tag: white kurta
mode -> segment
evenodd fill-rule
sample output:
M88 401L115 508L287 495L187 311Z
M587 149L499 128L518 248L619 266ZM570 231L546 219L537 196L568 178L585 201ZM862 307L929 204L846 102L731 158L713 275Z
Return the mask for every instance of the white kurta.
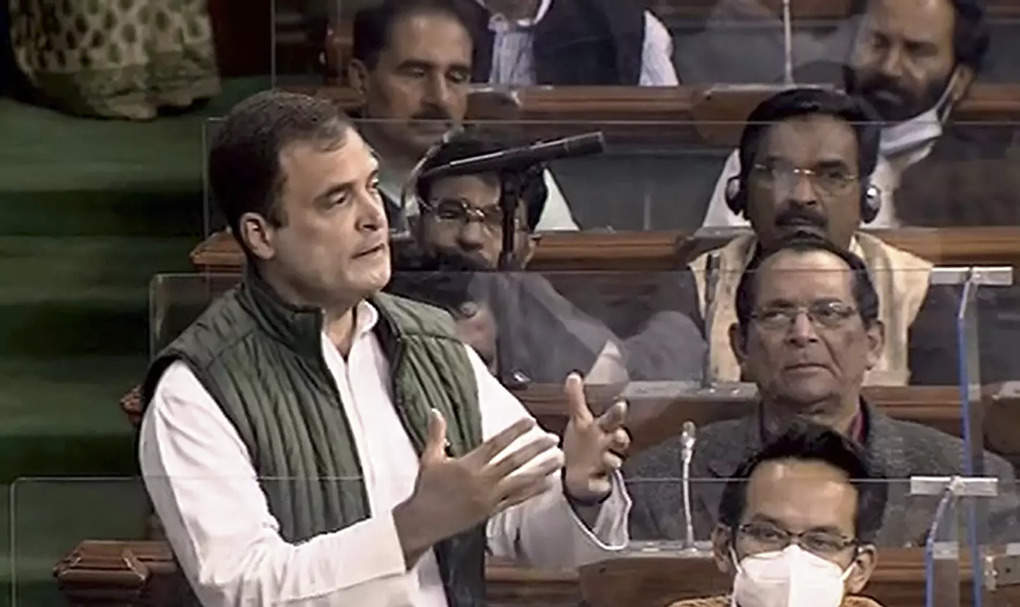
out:
M419 460L396 414L389 392L389 365L372 330L379 316L368 302L358 306L355 338L346 362L326 336L322 336L323 355L338 388L360 459L372 517L340 530L297 545L284 542L257 481L247 448L226 416L184 362L172 363L160 380L142 423L139 451L144 481L183 571L205 605L285 605L289 606L376 605L446 606L435 554L430 550L408 572L391 511L412 494ZM550 491L492 518L487 525L489 551L497 556L516 558L537 567L573 567L605 557L608 551L621 549L627 542L626 522L631 503L617 474L612 496L603 504L593 530L586 529L564 498L558 474L550 477ZM483 436L486 440L529 413L490 375L476 354L466 347L478 384ZM542 430L535 428L531 437L541 436Z

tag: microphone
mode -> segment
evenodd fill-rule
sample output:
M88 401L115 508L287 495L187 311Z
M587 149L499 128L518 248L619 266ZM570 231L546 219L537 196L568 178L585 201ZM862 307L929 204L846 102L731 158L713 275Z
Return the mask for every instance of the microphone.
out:
M681 437L682 475L682 485L686 532L684 544L684 550L692 551L696 550L692 517L690 475L690 468L696 441L696 425L689 420L684 422Z
M705 292L704 296L705 308L703 319L707 338L707 345L704 357L701 389L710 390L714 388L716 379L712 367L712 334L716 315L717 305L716 291L719 283L721 271L721 257L718 251L710 252L706 259L705 276Z
M575 157L602 153L605 149L605 139L602 131L581 135L568 137L548 142L540 142L527 146L508 149L483 155L455 160L426 172L421 178L430 179L459 175L518 170L522 170L534 165L562 158Z

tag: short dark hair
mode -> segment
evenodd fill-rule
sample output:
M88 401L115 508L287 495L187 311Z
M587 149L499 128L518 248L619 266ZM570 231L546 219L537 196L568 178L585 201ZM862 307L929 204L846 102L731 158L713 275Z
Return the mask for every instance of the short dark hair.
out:
M723 489L718 515L720 523L734 530L738 527L746 507L747 487L749 479L758 467L767 462L792 459L823 462L844 471L858 494L855 531L858 540L865 543L873 542L882 524L888 491L883 473L857 444L830 428L805 420L798 419L791 423L784 433L742 463Z
M990 46L990 32L985 18L986 12L983 0L951 0L956 16L954 31L954 43L955 59L957 63L972 67L975 71L979 71ZM855 0L851 12L856 15L864 13L870 0Z
M852 290L856 307L865 327L869 328L877 322L879 310L879 298L865 262L855 254L832 243L828 240L812 234L794 234L779 241L775 246L768 249L759 248L743 273L736 292L736 311L741 333L746 337L755 305L758 287L757 275L762 264L771 257L786 251L800 252L823 251L828 252L840 258L849 268L852 281Z
M352 58L359 60L371 69L375 67L381 53L389 43L391 30L394 24L402 18L424 14L438 14L450 17L462 25L469 35L471 31L466 13L458 4L458 0L384 0L381 4L357 10L354 18Z
M453 161L487 154L518 146L526 145L526 142L496 133L474 129L469 129L452 137L438 147L422 166L422 173ZM523 171L521 195L526 207L529 230L533 232L543 212L548 194L548 189L545 184L543 167L537 165L531 170ZM424 178L418 180L416 193L421 200L429 200L432 187L436 180Z
M331 101L299 94L272 90L259 93L237 103L214 134L208 160L209 181L214 199L223 212L235 236L247 253L247 248L240 235L240 217L247 212L258 213L275 225L284 225L286 220L278 201L285 179L279 160L280 151L292 142L305 141L321 144L324 149L335 149L345 142L351 124Z
M796 88L773 95L757 106L749 117L741 138L739 152L741 167L741 180L746 184L760 145L769 129L775 124L792 118L811 115L826 115L846 121L855 131L858 148L858 169L861 177L867 178L875 171L878 161L881 130L880 117L872 107L861 98L834 91L816 88Z

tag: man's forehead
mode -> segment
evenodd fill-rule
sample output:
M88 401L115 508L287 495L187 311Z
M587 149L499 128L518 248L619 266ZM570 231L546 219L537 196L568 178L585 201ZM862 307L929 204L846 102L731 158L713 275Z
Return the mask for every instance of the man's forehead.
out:
M799 251L787 250L773 255L764 261L759 269L757 279L758 301L770 301L778 299L800 300L809 295L813 299L825 297L845 298L851 295L851 275L850 268L843 259L828 251L822 250Z
M822 526L851 526L856 509L857 491L850 483L844 471L824 461L790 459L765 462L755 469L748 481L747 502L744 518L763 517L781 522L792 531L799 531Z
M316 174L328 175L330 180L342 181L353 180L377 170L379 165L378 159L372 150L354 129L347 127L342 139L335 142L324 140L312 140L304 139L291 142L281 148L279 155L281 165L287 174L300 174L305 177Z
M812 114L793 117L777 122L769 127L757 155L759 159L774 158L782 158L811 165L837 162L852 166L857 164L858 150L856 133L850 123L840 118L824 114Z
M464 65L470 67L472 44L470 35L461 23L451 15L438 11L428 11L403 15L393 22L384 52L390 54L393 61L399 63L410 61L418 61L442 66L451 65Z
M888 35L895 35L916 42L928 41L938 43L943 41L952 44L956 15L952 0L869 0L868 5L867 20L871 27Z

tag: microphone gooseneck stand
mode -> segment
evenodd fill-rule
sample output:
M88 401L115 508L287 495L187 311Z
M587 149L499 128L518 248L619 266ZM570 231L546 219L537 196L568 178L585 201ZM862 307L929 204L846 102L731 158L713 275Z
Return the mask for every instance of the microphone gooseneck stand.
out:
M502 224L502 246L498 262L498 269L500 273L515 271L515 244L517 236L516 216L525 175L521 170L507 169L500 172L501 193L499 205L503 213ZM520 389L526 387L530 380L521 373L514 369L515 350L512 338L503 339L497 336L497 374L502 384L510 389ZM520 312L517 283L511 276L506 276L508 288L505 292L508 301L501 302L505 311L504 318Z

